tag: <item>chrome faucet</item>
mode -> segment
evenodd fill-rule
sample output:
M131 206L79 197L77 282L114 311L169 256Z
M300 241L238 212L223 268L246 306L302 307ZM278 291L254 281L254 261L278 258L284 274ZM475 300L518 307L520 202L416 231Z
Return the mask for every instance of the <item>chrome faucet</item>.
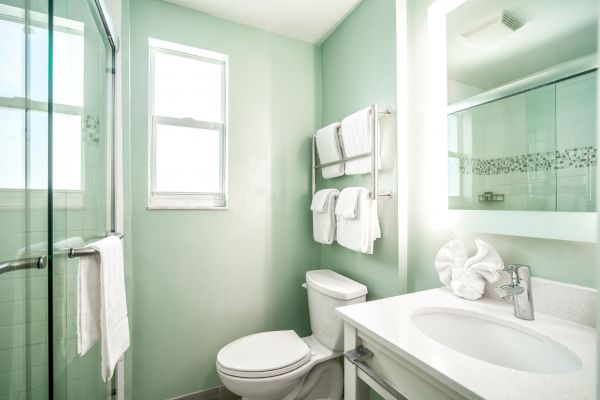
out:
M495 291L499 296L502 299L512 298L514 309L514 313L515 317L525 320L534 320L534 311L532 297L532 290L530 272L528 266L515 264L511 264L502 271L510 272L512 280L511 284L499 286L495 288Z

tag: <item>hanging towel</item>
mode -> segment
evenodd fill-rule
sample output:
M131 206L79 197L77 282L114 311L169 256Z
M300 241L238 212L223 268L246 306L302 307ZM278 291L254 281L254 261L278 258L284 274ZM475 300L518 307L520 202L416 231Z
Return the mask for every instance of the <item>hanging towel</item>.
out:
M128 348L130 343L124 276L123 250L121 240L115 236L110 236L86 246L97 250L99 255L80 257L78 288L78 351L81 356L92 346L99 336L101 340L101 352L102 360L101 367L102 377L105 382L111 379L116 363Z
M475 242L478 250L474 256L467 258L467 254L464 243L458 240L451 241L445 245L438 251L435 262L435 267L443 284L453 289L454 294L460 297L471 300L479 299L483 294L486 283L495 283L499 278L499 270L503 269L504 265L503 261L498 253L492 246L481 240L477 239Z
M321 164L337 161L342 159L342 154L339 141L338 131L341 124L336 122L322 128L317 131L315 137L319 160ZM344 175L344 166L343 162L338 164L322 168L321 171L323 178L327 179L337 177Z
M336 228L335 207L335 203L339 193L337 189L324 189L315 193L310 207L313 213L313 236L315 241L324 244L332 244L335 238Z
M337 229L336 240L342 246L355 251L368 254L373 254L373 244L375 240L381 237L376 202L370 199L370 191L365 188L347 188L341 191L336 207ZM357 205L355 213L351 212L353 203Z
M366 153L371 152L374 124L376 118L375 107L371 106L355 113L343 119L341 123L341 127L342 145L344 149L346 158ZM372 169L371 160L371 156L363 158L345 162L345 175L352 175L370 173Z

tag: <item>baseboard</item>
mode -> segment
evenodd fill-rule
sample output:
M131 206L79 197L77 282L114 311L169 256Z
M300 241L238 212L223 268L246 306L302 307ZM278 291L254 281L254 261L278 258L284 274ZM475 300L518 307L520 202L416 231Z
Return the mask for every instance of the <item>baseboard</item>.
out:
M217 387L180 396L169 399L170 400L237 400L242 398L233 393L223 386Z

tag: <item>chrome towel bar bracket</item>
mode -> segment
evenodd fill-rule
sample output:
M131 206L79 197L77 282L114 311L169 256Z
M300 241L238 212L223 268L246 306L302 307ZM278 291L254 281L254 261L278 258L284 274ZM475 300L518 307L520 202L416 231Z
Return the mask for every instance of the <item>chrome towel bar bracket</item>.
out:
M81 248L70 248L67 252L68 258L75 258L79 257L90 256L98 254L98 252L96 249L87 247ZM105 237L112 236L116 236L120 239L124 239L124 234L116 232L108 232Z
M47 265L47 256L40 256L38 257L33 257L20 259L10 260L0 262L0 273L24 269L45 269Z
M401 400L410 400L404 395L384 378L380 376L370 367L364 362L367 360L373 358L373 352L362 346L357 347L357 348L344 352L344 357L358 368L396 399Z

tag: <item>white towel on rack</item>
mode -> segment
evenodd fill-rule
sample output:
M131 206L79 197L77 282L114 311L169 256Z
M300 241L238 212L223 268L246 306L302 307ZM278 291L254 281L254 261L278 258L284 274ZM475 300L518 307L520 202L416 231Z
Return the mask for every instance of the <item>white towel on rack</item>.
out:
M98 250L98 255L80 257L78 288L78 351L81 356L101 337L101 347L102 363L101 367L102 377L105 382L111 379L116 363L128 348L130 343L124 276L123 247L120 239L116 236L111 236L86 246Z
M324 244L332 244L335 238L336 228L335 206L335 202L339 194L338 189L324 189L315 193L311 205L311 209L313 213L313 237L315 241Z
M341 130L342 144L346 158L371 152L373 134L380 134L374 129L377 116L374 105L350 115L343 119L341 123ZM352 175L370 173L372 169L371 160L371 156L359 159L345 162L345 175ZM378 167L380 169L380 161Z
M337 226L336 240L342 246L355 251L368 254L373 254L373 249L374 241L382 236L381 234L377 212L377 202L370 198L370 191L365 188L346 188L341 191L336 208ZM356 211L354 215L350 212L352 204L356 204Z
M315 138L318 155L320 164L341 160L342 158L342 154L339 141L338 132L341 124L336 122L319 129L316 133ZM339 164L321 168L322 177L326 179L337 177L344 175L344 163L339 163Z

